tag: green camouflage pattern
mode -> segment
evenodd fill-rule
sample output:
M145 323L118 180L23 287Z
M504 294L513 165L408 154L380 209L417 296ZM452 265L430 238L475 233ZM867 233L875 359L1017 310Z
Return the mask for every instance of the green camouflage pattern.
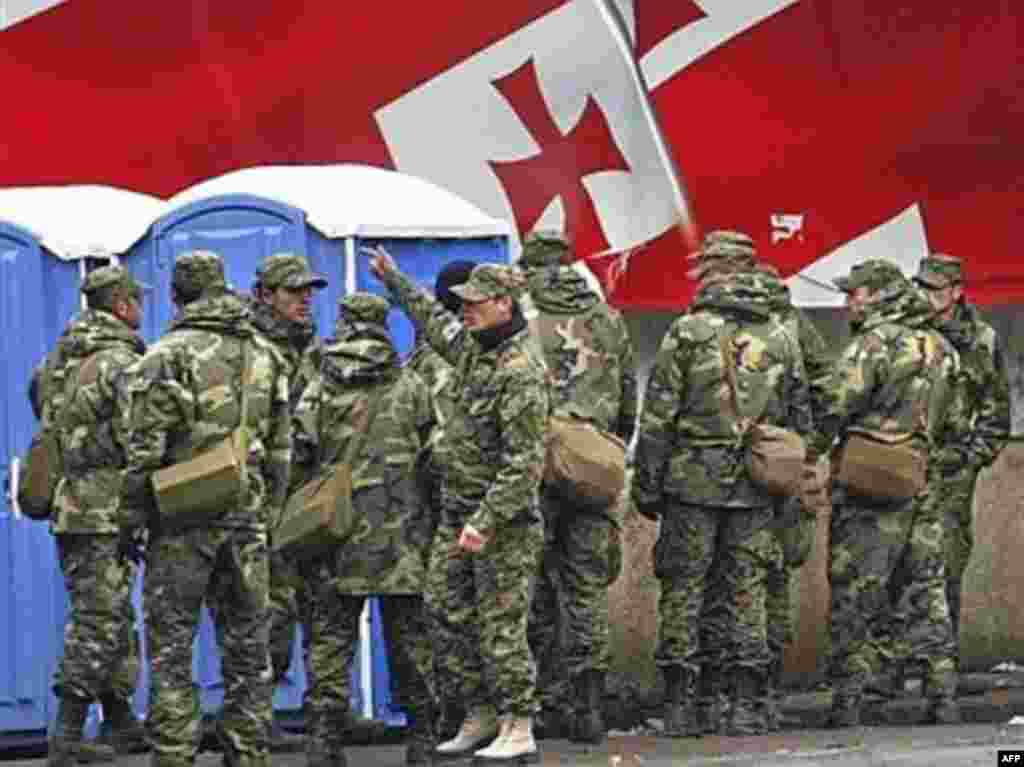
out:
M426 599L432 627L438 699L457 703L468 709L488 703L497 707L499 715L531 716L538 712L535 663L527 639L531 592L543 547L543 531L538 524L508 526L488 543L482 556L462 550L456 545L462 528L446 525L439 527L432 546Z
M662 342L648 382L636 450L633 498L639 506L659 503L668 495L688 504L747 509L772 504L771 497L751 481L745 467L742 429L728 406L730 396L719 339L724 334L735 357L740 415L808 434L812 424L811 398L800 350L786 323L780 322L773 308L774 300L765 287L765 275L742 273L702 286L689 311L674 322Z
M659 604L659 639L654 658L659 667L681 666L696 674L700 668L730 675L741 668L766 669L773 659L768 646L766 606L766 579L770 571L779 571L780 548L772 527L773 508L727 509L689 504L670 497L663 506L661 527L654 551L654 573L661 585Z
M525 278L516 267L502 264L480 264L474 268L468 281L462 284L451 287L451 292L464 301L477 302L504 297L519 298L525 288Z
M64 474L57 487L50 528L56 534L116 534L119 530L119 504L129 426L127 372L146 350L143 341L128 325L107 311L89 309L69 325L62 341L66 364L59 404L51 399L46 412L55 413Z
M626 321L591 290L583 276L571 267L542 268L527 271L530 298L537 315L531 322L537 331L550 377L551 408L554 413L575 415L590 421L603 430L617 434L629 443L635 427L638 397L633 349Z
M181 294L190 298L197 297L207 292L212 294L226 289L226 283L223 262L220 256L212 251L196 250L182 253L176 258L172 277L172 287Z
M133 563L120 555L117 534L102 534L90 535L60 535L56 537L58 557L68 597L68 606L65 620L63 652L54 680L54 694L88 700L97 700L108 694L125 701L133 694L139 670L139 660L131 595L136 569Z
M569 250L569 243L567 239L560 231L533 231L527 234L523 240L522 252L519 261L519 266L526 270L547 268L560 266Z
M491 702L503 713L528 715L536 712L536 671L527 640L529 597L544 539L539 508L539 490L544 465L549 404L545 368L532 354L525 321L518 314L506 326L479 333L470 332L433 297L420 290L401 273L386 276L389 291L430 344L454 368L452 387L458 398L434 458L441 476L442 519L432 547L428 576L427 605L434 626L437 681L440 700L470 706L478 702ZM482 553L469 553L455 546L464 525L472 525L487 541Z
M88 273L81 285L81 292L89 296L105 288L121 287L126 294L138 296L150 287L136 280L130 272L122 266L116 265L111 265L95 269Z
M192 528L177 536L154 536L149 546L144 583L145 605L153 606L147 611L146 638L151 670L147 730L157 764L194 765L201 735L198 691L192 680L192 648L204 601L210 609L220 646L224 699L219 725L232 753L225 760L243 759L264 762L269 759L267 742L272 712L271 671L268 654L269 556L265 532L255 528Z
M311 578L314 589L311 642L309 663L311 675L305 701L307 736L314 743L309 748L334 756L341 754L349 738L351 725L359 716L350 709L352 663L359 641L359 622L366 597L338 591L334 580L317 581ZM432 657L431 636L422 598L417 595L392 595L381 596L379 601L384 639L389 652L389 679L392 704L402 708L413 723L431 720L435 709L430 684Z
M322 373L304 392L294 415L295 437L294 473L297 485L312 479L320 468L343 461L352 439L363 438L362 445L350 464L353 487L354 530L347 542L336 551L330 577L338 594L422 594L425 581L425 567L434 524L428 503L421 495L417 473L418 461L435 419L428 388L413 371L400 369L398 357L385 326L368 326L342 340L332 339L325 344ZM368 428L364 425L370 401L378 403L373 422Z
M257 272L257 281L260 286L272 291L281 287L296 289L307 287L324 288L329 284L324 276L312 272L306 258L302 255L290 252L278 252L263 259Z
M154 344L134 368L132 382L131 435L127 455L125 515L139 525L147 520L149 510L140 501L139 489L155 470L188 459L226 438L239 425L241 402L240 386L243 364L243 344L249 344L250 372L248 392L249 469L247 493L241 502L210 523L212 527L234 527L264 530L276 526L285 498L291 454L291 425L288 397L288 369L278 350L254 329L244 302L230 292L196 300L184 306L164 337Z
M925 665L933 695L946 695L952 667L950 622L944 588L943 531L935 500L934 459L931 455L928 488L914 499L893 504L870 503L849 494L840 483L833 490L830 545L831 624L832 649L830 671L837 702L860 699L866 680L886 664L911 661ZM932 312L925 298L905 282L886 281L887 296L868 305L865 317L822 389L822 416L811 447L822 455L853 426L893 434L910 434L923 451L941 443L946 434L964 433L965 424L962 399L955 388L960 364L954 347L929 326Z
M444 524L455 526L470 524L488 538L500 536L503 527L539 522L539 484L543 473L549 401L545 370L531 352L528 332L521 319L522 329L492 348L487 348L433 298L400 274L389 278L389 289L435 349L454 368L453 388L458 399L445 428L445 438L434 456L443 476Z

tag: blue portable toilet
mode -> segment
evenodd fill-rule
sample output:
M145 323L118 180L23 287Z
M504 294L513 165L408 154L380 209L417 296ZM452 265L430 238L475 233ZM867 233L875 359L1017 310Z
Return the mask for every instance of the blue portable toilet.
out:
M26 396L32 369L52 347L67 323L82 307L79 285L89 267L102 265L141 236L162 207L162 200L100 185L0 189L0 346L0 367L5 392L0 435L4 476L12 490L17 482L17 458L25 452L37 425ZM55 547L48 525L21 516L9 493L0 498L0 577L6 585L0 592L0 743L45 731L56 710L51 681L62 651L66 598Z
M218 252L224 257L228 280L241 291L248 292L260 261L265 255L288 250L305 254L314 270L327 276L330 286L314 295L314 314L321 337L332 335L338 298L359 289L383 293L383 287L369 275L361 248L383 243L405 271L430 288L439 270L451 260L468 259L483 262L509 261L511 228L436 185L411 176L368 166L330 165L326 166L273 166L242 169L192 186L169 200L164 214L127 255L124 263L141 279L154 285L153 307L146 306L147 336L156 337L173 314L169 291L170 271L174 258L182 251L202 248ZM371 599L363 623L361 648L353 665L353 710L390 723L401 722L401 714L390 707L386 656L377 604ZM219 706L222 695L218 656L210 622L204 619L198 639L195 673L207 711ZM287 681L274 692L277 711L300 709L306 682L298 631ZM396 310L388 317L400 351L409 352L414 338L411 324Z

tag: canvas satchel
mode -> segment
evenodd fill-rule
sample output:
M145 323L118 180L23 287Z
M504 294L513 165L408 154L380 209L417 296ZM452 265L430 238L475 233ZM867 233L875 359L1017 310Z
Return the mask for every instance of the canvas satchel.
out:
M903 502L913 498L926 487L928 454L915 445L911 433L892 434L864 429L850 429L839 456L836 480L846 486L851 494L877 502L886 503Z
M549 416L544 473L544 483L558 495L570 502L584 507L605 508L614 504L624 489L626 481L626 445L620 438L597 427L576 412L562 413ZM547 368L542 341L543 336L535 310L530 309L528 324L529 341L537 360Z
M250 344L246 341L242 344L243 366L241 381L242 392L239 425L229 436L190 459L179 462L154 472L151 477L161 529L177 531L208 524L241 500L247 488L248 429L247 424L250 369Z
M744 458L747 471L752 481L772 495L788 497L797 494L802 485L803 469L806 456L806 448L803 438L794 431L778 426L758 422L741 416L737 395L737 374L733 357L730 350L730 340L723 335L719 335L719 342L729 394L729 403L732 413L740 424L744 447Z
M361 430L350 442L340 461L326 466L317 477L306 483L289 497L283 510L281 519L272 537L272 548L296 559L309 559L345 542L351 534L355 517L353 504L352 463L362 448L384 397L380 396L368 404L366 418ZM324 411L321 399L320 415ZM322 426L318 425L318 431L322 432Z

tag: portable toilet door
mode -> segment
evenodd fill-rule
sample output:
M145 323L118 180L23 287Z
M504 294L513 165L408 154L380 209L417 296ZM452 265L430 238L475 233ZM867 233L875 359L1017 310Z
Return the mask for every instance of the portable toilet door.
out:
M290 251L306 255L314 271L325 273L330 283L329 288L314 294L313 314L319 328L333 327L333 304L331 294L343 288L343 263L340 255L336 260L321 248L308 249L308 228L303 210L270 199L242 194L233 194L207 198L189 203L166 214L153 224L148 234L128 252L123 261L136 277L152 286L153 290L145 306L143 336L151 342L165 331L176 310L171 300L171 278L175 257L186 251L201 249L217 252L224 260L228 285L243 295L249 292L259 265L264 257L282 251Z
M61 650L66 599L54 544L47 524L22 517L6 492L0 500L0 577L5 585L0 591L0 733L45 730L56 706L51 690L53 675ZM4 475L11 481L12 462L26 450L37 425L27 397L27 390L33 368L53 346L69 319L80 311L80 264L52 257L28 231L0 221L0 348L0 366L4 390L1 439Z

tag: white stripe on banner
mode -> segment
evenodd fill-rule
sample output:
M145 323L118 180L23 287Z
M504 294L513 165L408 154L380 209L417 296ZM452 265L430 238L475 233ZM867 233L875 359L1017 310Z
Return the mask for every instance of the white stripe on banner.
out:
M62 3L67 0L0 0L0 30L6 29L21 21Z

